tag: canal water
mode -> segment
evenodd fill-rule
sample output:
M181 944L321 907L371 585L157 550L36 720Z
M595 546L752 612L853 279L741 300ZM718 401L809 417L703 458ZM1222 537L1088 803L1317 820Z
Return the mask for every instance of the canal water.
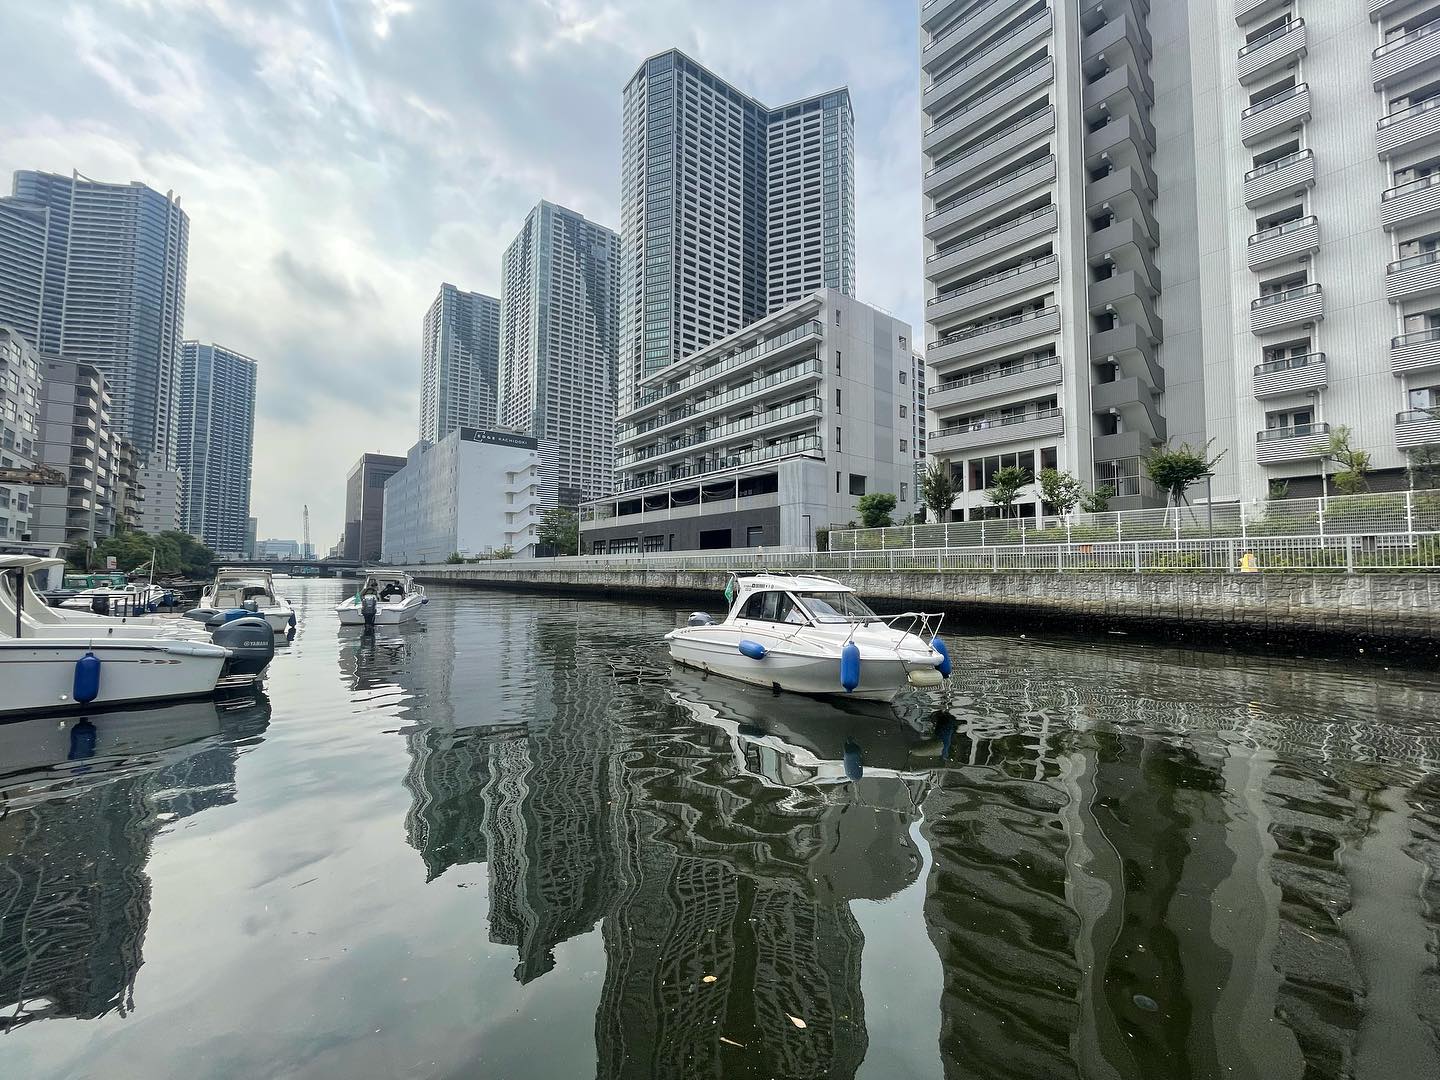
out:
M948 702L908 697L892 711L816 703L671 670L659 638L685 614L666 607L437 589L419 624L370 636L335 624L342 582L291 582L302 624L258 697L0 726L0 1077L83 1077L880 1078L1431 1078L1440 1076L1440 680L1432 673L1267 654L1170 649L1119 637L1086 640L950 633L958 684Z

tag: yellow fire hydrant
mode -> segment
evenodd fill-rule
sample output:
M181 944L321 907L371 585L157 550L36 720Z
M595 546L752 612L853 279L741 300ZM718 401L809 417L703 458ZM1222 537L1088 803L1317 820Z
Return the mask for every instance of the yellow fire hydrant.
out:
M1259 573L1258 561L1254 553L1246 551L1241 557L1239 567L1240 573Z

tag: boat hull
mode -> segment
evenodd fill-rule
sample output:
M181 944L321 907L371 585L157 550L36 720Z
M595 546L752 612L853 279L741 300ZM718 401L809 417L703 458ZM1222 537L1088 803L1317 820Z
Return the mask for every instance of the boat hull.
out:
M383 604L378 607L374 621L375 625L396 625L413 620L417 617L422 606L418 599L414 603L394 604ZM336 610L341 626L364 626L364 617L360 607L351 600L337 606Z
M896 657L871 657L862 660L860 684L850 693L841 686L839 659L831 656L798 654L771 649L760 659L752 659L738 651L738 635L733 642L721 637L677 636L669 638L671 658L682 665L754 685L814 696L839 696L853 699L890 702L910 685L910 671L922 668L933 668L933 664Z
M97 709L109 706L175 700L213 694L229 654L219 646L183 641L161 643L153 641L59 641L19 639L0 640L0 684L7 688L0 700L0 716L69 710ZM75 663L88 651L92 651L102 664L98 696L88 704L74 701Z

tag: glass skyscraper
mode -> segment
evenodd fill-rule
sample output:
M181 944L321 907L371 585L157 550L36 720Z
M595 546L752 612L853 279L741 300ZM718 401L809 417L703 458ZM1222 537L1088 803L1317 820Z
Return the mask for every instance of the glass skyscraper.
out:
M38 308L27 318L35 327L39 352L93 365L104 374L113 395L115 428L146 458L173 467L177 432L176 383L183 332L189 221L173 193L162 194L139 182L103 183L75 173L70 176L25 170L14 173L13 195L1 216L15 227L0 244L0 280L25 277L30 295L38 295ZM40 210L46 210L43 259L36 254L32 227ZM28 217L27 236L20 233L21 216Z
M756 101L678 51L670 50L644 62L623 91L621 319L618 384L620 413L632 408L638 381L817 288L833 288L855 294L854 179L854 122L848 89L842 88L773 109Z
M499 423L555 443L558 451L560 501L568 505L608 494L612 487L618 311L618 234L572 211L543 201L532 210L519 234L506 251L502 263L501 335L499 373Z
M183 478L183 529L199 537L221 557L238 557L246 554L250 499L256 383L256 361L222 346L184 342L179 383L179 435L177 443L177 463Z
M445 282L424 318L422 345L422 395L419 439L434 444L459 427L493 428L497 420L500 300L478 293L465 291Z

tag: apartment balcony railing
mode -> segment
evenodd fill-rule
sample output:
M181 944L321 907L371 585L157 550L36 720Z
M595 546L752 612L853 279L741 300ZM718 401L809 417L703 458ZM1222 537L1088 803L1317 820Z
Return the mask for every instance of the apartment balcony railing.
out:
M822 366L820 360L810 360L786 367L733 389L693 402L687 402L659 416L653 417L639 423L618 425L616 435L617 446L632 443L651 433L691 422L742 401L763 398L776 389L786 390L798 382L821 378Z
M1288 0L1235 0L1235 16L1236 22L1241 24L1256 20L1272 11L1278 10L1287 4Z
M1328 455L1330 428L1327 423L1312 423L1292 426L1272 428L1257 432L1257 462L1261 464L1272 464L1319 459Z
M991 44L990 48L926 87L922 94L922 108L931 116L953 98L997 66L1010 59L1023 49L1049 37L1053 26L1053 15L1048 8L1015 28L1010 34ZM990 24L985 17L986 12L980 12L977 18L968 19L931 44L937 50L933 53L922 51L921 64L923 70L932 71L943 64L965 40L971 39L976 31Z
M1368 0L1369 14L1371 21L1377 21L1413 3L1415 0Z
M1042 310L1026 313L969 327L930 344L927 349L927 361L932 365L941 364L985 352L990 349L1012 344L1034 337L1059 332L1059 308L1053 306Z
M1053 408L998 418L945 428L929 432L929 453L941 454L984 446L1013 443L1064 434L1063 409Z
M1311 103L1308 84L1302 83L1251 105L1241 113L1241 141L1243 145L1250 146L1279 131L1298 127L1311 117Z
M945 409L993 398L1018 391L1059 384L1063 381L1063 370L1058 357L1052 356L1022 364L974 373L941 382L931 387L926 396L927 406L932 409Z
M1440 250L1421 253L1394 261L1387 266L1386 284L1387 296L1392 302L1418 297L1430 296L1440 292Z
M957 53L973 42L977 34L994 25L1022 4L1023 0L993 0L988 4L973 10L962 19L931 39L922 49L922 66L928 70L932 70L945 64ZM938 25L938 20L931 20L930 26ZM1003 43L996 42L997 47Z
M1039 112L1026 117L965 150L952 155L926 172L922 180L923 194L934 197L936 193L974 176L986 166L1052 132L1055 126L1055 111L1053 107L1047 107Z
M1258 39L1248 43L1237 52L1237 77L1241 84L1250 84L1270 74L1307 55L1307 30L1304 18L1295 18Z
M676 467L663 474L642 474L617 485L617 493L635 491L656 487L682 480L693 481L786 457L823 451L823 439L817 435L808 435L795 439L787 440L752 450L705 460L694 465Z
M1372 56L1372 76L1375 91L1379 91L1436 64L1440 59L1440 20L1435 20L1414 29L1402 36L1385 42L1374 50Z
M1403 450L1425 447L1440 447L1440 407L1425 409L1415 409L1399 412L1396 416L1396 447Z
M925 130L922 135L922 150L927 153L934 153L981 122L998 109L1053 81L1054 75L1054 61L1047 58L1033 64L978 98L966 103L956 111L949 113Z
M928 31L941 24L959 7L963 4L965 0L926 0L921 9L921 26L923 30Z
M615 467L620 468L642 461L661 458L688 451L696 447L725 441L746 433L762 430L790 421L812 418L823 410L819 398L808 398L784 406L686 435L617 455L615 459Z
M823 336L823 327L819 321L812 320L775 337L768 338L721 361L698 369L675 384L659 385L637 398L635 408L642 408L662 400L679 395L793 347L812 338L818 340Z
M978 189L966 192L926 214L924 225L924 235L934 238L969 222L976 216L1054 179L1056 174L1055 156L1051 155Z
M1393 156L1440 140L1440 95L1419 102L1381 117L1377 122L1377 151L1380 157L1387 159Z
M1248 239L1248 264L1251 270L1257 270L1318 252L1320 245L1320 237L1317 217L1310 215L1253 234Z
M1282 292L1262 296L1252 301L1250 317L1252 332L1257 334L1272 330L1316 322L1324 318L1324 299L1322 287L1317 282Z
M1396 375L1440 370L1440 326L1400 335L1392 338L1391 350L1392 370Z
M939 295L927 302L926 320L935 322L960 312L1010 296L1035 286L1049 283L1058 279L1058 260L1053 254L1023 264Z
M1381 221L1384 228L1391 230L1406 225L1440 217L1440 171L1393 187L1382 192Z
M1286 357L1254 365L1253 391L1255 398L1262 399L1300 391L1323 388L1328 385L1328 365L1325 352L1316 352L1297 356Z
M950 248L927 257L925 270L927 278L934 279L942 275L980 261L1032 238L1056 231L1058 224L1058 212L1054 206L1045 206L980 233Z

